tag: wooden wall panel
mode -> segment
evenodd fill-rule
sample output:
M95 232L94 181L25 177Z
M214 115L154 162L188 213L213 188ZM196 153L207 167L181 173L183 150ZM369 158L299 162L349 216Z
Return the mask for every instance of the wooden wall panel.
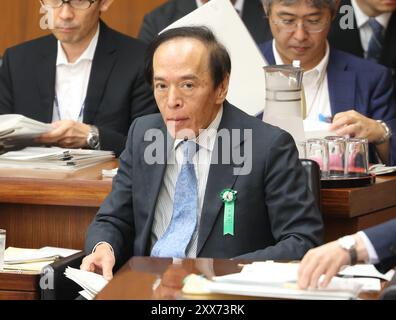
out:
M1 56L6 48L31 39L44 35L49 31L40 30L40 7L39 0L0 0L0 54ZM166 1L164 0L115 0L109 11L104 15L104 19L112 28L132 36L137 36L139 30L145 14Z

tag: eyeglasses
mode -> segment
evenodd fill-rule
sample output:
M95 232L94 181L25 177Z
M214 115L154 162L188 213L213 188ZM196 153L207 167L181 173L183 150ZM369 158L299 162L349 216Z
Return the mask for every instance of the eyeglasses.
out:
M41 4L45 7L53 9L59 8L63 6L63 4L69 4L72 8L77 9L88 9L98 0L40 0Z
M281 20L272 20L272 22L276 25L283 31L288 33L292 33L296 31L300 25L301 25L306 32L311 33L317 33L321 32L325 29L328 24L328 21L312 20L305 20L301 23L295 21L297 20L293 19L283 19Z

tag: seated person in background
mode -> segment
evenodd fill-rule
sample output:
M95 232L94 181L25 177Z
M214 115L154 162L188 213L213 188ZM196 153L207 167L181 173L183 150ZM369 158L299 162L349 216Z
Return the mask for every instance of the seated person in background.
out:
M138 37L144 42L149 43L164 29L172 23L183 17L209 1L210 0L170 0L168 1L145 16ZM256 43L260 43L272 39L271 32L261 4L259 0L231 0L234 6Z
M327 42L327 35L337 7L337 0L299 0L284 2L280 0L263 0L263 4L269 19L270 26L275 40L265 43L260 46L262 52L269 64L291 64L293 60L300 60L305 71L303 79L307 110L307 118L317 121L322 118L332 119L331 131L335 131L337 135L361 138L367 138L370 144L370 162L378 162L377 156L382 162L392 165L396 165L396 139L391 139L391 132L396 130L396 108L390 71L384 67L377 64L331 48Z
M301 258L308 249L318 245L322 240L322 218L311 192L292 137L287 133L246 114L224 100L227 94L231 69L231 61L226 49L218 43L211 31L203 27L186 27L166 31L156 38L149 48L146 65L146 79L154 86L154 93L161 115L151 115L139 118L131 126L126 148L120 158L120 168L113 182L112 191L99 210L87 233L85 252L90 253L84 260L81 266L82 270L97 271L111 279L113 266L119 267L133 256L240 258L260 260L291 260ZM241 159L234 155L243 155Z
M393 74L393 83L396 84L396 1L370 0L341 0L340 7L349 6L349 10L338 13L335 20L332 24L328 38L331 45L335 48L345 51L363 58L377 62L391 69ZM350 13L350 8L353 8L353 26L349 25L351 19L345 22L346 15Z
M304 257L300 265L298 275L298 286L304 289L308 287L327 286L332 278L346 265L353 265L357 262L376 264L377 269L381 272L385 272L396 266L396 218L385 223L361 231L353 235L344 237L340 239L310 250ZM324 275L323 281L319 283L319 278Z
M42 144L53 145L69 148L86 148L112 150L119 156L125 146L127 132L133 120L140 116L157 112L151 89L145 83L143 75L143 66L145 46L137 40L125 36L107 27L100 19L101 13L107 11L114 0L91 1L87 0L66 2L59 0L41 0L42 5L53 14L54 26L50 26L53 34L9 49L5 53L0 71L0 114L20 114L45 123L53 122L54 130L40 137L37 141Z

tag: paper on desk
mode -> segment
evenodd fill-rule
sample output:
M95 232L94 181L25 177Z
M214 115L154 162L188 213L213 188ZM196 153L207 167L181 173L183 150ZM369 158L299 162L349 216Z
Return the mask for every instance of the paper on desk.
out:
M370 166L369 171L369 172L374 174L377 175L389 174L390 173L396 172L396 166L387 166L384 164L377 164Z
M229 0L212 0L172 24L164 30L184 26L203 25L209 27L213 32L217 38L227 49L230 55L232 63L232 69L227 100L249 114L255 116L264 110L265 102L265 79L263 67L268 64L265 60L246 27L233 6Z
M67 267L64 273L66 277L75 282L84 289L84 293L82 295L90 300L92 300L108 283L108 281L104 279L101 275L91 272L89 272L69 267Z
M250 265L245 266L241 272L219 277L214 277L212 281L208 284L207 289L214 293L233 294L270 297L279 298L306 299L356 299L362 287L360 283L351 278L342 278L334 277L330 283L326 288L312 289L304 290L298 289L296 283L299 264L295 263L256 262L255 262Z
M5 264L17 264L32 263L46 261L53 261L60 257L66 257L81 251L77 250L53 247L45 247L38 249L28 249L22 248L8 247L5 251L4 260Z
M325 122L312 120L310 119L305 119L303 122L304 125L305 139L309 139L316 138L322 139L326 137L327 136L334 136L338 135L336 133L329 130L329 128L331 124Z
M388 281L390 281L391 280L395 272L394 270L390 270L385 274L381 273L376 269L374 265L370 264L356 264L358 265L350 266L347 267L338 273L341 275L348 276L373 277L378 278Z

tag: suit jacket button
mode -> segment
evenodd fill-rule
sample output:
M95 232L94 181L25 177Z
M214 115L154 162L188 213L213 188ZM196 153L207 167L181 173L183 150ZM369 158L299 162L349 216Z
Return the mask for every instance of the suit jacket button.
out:
M392 244L390 248L390 251L394 254L396 254L396 244Z

